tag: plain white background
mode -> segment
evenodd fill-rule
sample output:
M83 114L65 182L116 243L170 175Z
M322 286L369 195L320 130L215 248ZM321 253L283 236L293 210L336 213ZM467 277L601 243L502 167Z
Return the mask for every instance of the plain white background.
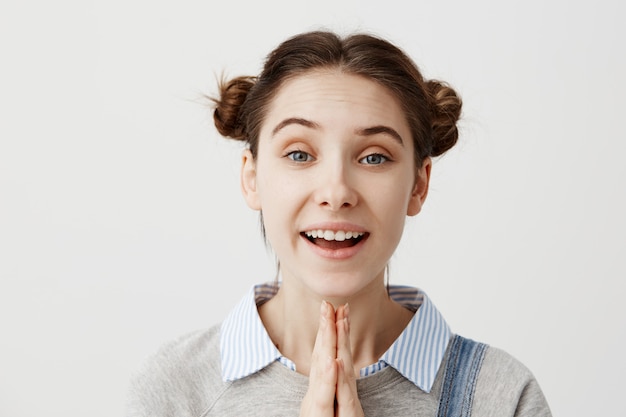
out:
M218 323L253 283L273 279L274 265L260 238L257 215L246 207L237 187L241 147L218 137L202 96L214 92L217 75L257 74L264 55L286 37L309 29L328 28L344 33L362 29L386 37L405 49L418 63L427 77L447 80L462 94L465 104L460 144L435 164L429 199L421 215L408 221L404 239L391 264L391 282L420 286L432 297L455 331L507 350L531 368L541 384L556 416L618 415L621 411L626 365L626 328L622 306L626 294L624 162L623 101L626 94L625 33L618 1L334 1L63 1L1 2L0 11L0 416L8 417L36 416L121 416L130 373L162 343L184 333Z

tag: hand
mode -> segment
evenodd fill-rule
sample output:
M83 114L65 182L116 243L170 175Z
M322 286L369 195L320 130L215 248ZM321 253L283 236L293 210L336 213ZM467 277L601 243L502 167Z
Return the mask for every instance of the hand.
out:
M309 387L302 404L300 417L328 417L332 416L345 417L360 417L364 415L358 398L350 344L349 332L350 328L348 305L340 306L335 313L333 306L323 301L320 312L320 322L313 351L309 379Z
M357 394L356 379L352 357L352 353L350 343L350 329L349 306L347 304L338 308L336 313L337 357L336 361L338 366L336 395L337 399L336 415L343 417L362 417L364 414Z

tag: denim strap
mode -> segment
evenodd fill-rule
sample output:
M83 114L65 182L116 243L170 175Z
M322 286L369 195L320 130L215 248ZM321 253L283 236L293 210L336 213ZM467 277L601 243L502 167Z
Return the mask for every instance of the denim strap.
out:
M438 417L470 417L476 381L482 364L487 345L456 335L452 339L446 367L439 405Z

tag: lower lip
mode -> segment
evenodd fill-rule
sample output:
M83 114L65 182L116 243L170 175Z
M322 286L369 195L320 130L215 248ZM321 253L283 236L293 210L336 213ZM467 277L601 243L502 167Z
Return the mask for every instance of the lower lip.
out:
M316 254L322 257L327 259L340 260L345 260L350 258L356 255L361 249L363 245L369 236L362 238L358 243L353 246L345 248L339 249L335 249L323 248L314 244L304 236L301 237L312 251Z

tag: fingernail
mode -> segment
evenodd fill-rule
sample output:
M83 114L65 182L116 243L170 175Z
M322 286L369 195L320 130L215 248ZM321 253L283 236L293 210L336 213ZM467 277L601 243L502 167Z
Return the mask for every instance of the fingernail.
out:
M344 318L343 321L344 319L344 324L347 332L348 331L350 330L350 323L348 319L349 318Z
M320 312L322 316L326 316L328 309L328 303L324 300L323 299L321 304L320 311Z
M344 306L344 313L347 318L349 315L350 310L349 305L347 302Z

